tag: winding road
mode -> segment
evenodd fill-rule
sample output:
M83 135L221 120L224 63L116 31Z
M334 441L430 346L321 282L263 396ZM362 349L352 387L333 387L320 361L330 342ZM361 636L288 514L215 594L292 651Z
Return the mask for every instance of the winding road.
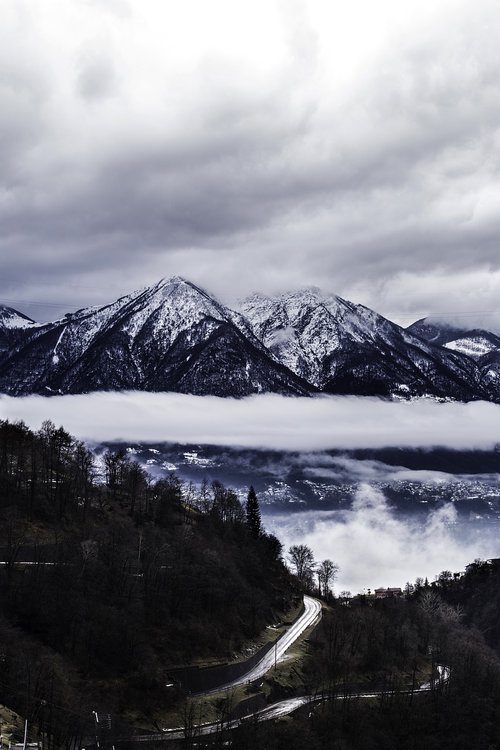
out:
M235 728L248 721L264 721L276 719L290 714L307 704L312 705L328 700L344 700L345 696L341 694L335 696L325 695L312 695L300 696L280 701L247 716L229 721L195 725L189 730L180 727L162 730L162 733L135 736L131 738L136 742L178 740L186 738L189 731L191 736L203 736ZM278 640L273 648L249 671L235 680L199 695L204 695L227 690L263 677L283 656L293 643L310 627L316 624L321 617L321 605L319 601L309 596L304 596L304 612ZM422 694L444 685L450 678L450 670L447 666L437 665L437 678L412 690L403 691L409 693ZM361 699L379 698L383 691L353 693L350 697Z
M228 690L247 683L252 682L261 678L277 663L282 659L285 653L296 640L310 627L318 623L321 617L321 605L319 601L309 596L304 595L304 610L302 614L280 638L276 642L275 646L269 651L263 657L253 668L243 675L236 679L211 690L198 694L199 696L211 694L222 691Z
M265 721L279 718L290 714L307 704L311 705L332 699L329 695L309 695L291 698L273 704L261 710L247 716L224 723L219 722L194 726L191 731L191 736L203 736L216 733L225 730L235 729L242 724L249 721ZM420 694L429 692L436 688L443 687L450 678L450 668L438 664L437 669L438 675L435 680L412 690L402 691L407 693ZM185 728L177 728L173 729L166 729L160 734L138 736L134 737L134 741L155 741L184 739L187 735ZM374 699L385 693L381 691L361 693L354 693L348 697L360 699ZM344 700L346 695L341 694L333 696L334 700Z

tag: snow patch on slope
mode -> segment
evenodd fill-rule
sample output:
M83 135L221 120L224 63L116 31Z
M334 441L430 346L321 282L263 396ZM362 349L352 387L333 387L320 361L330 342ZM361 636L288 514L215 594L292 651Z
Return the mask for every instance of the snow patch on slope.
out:
M32 327L37 325L34 321L18 312L12 308L0 305L0 325L5 328L11 329L26 328Z
M463 338L448 342L444 344L445 348L462 353L473 358L478 358L496 349L493 343L487 339L482 337L475 338Z

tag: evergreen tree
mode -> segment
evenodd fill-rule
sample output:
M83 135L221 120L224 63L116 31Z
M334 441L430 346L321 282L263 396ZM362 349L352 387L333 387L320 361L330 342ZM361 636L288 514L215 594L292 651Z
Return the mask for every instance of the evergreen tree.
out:
M247 499L246 508L246 519L251 535L256 538L260 536L262 532L261 515L258 500L253 486L250 486Z

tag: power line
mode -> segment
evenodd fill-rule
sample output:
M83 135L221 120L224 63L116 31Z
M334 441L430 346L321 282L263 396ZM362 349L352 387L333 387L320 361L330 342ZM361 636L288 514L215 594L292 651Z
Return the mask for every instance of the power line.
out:
M476 311L452 311L403 313L399 312L387 312L383 313L384 317L406 319L414 320L422 318L444 318L451 316L465 318L483 316L500 316L500 311L486 310L478 310ZM76 305L64 302L57 303L53 302L44 302L37 300L6 298L2 297L2 302L8 302L12 304L45 307L57 309L71 309L76 310L88 307L93 307L106 306L107 302L96 303L88 305Z
M72 305L68 303L63 303L45 302L29 300L21 300L9 298L2 298L3 301L9 302L13 304L29 305L58 308L65 307L70 307L76 309L82 306Z
M462 317L491 316L500 316L500 311L466 311L462 312L456 311L442 311L438 313L431 312L420 315L422 317L430 318L441 317L447 317L449 316ZM393 315L402 318L409 318L414 319L419 313L408 313L404 314L400 313L388 313L385 315Z

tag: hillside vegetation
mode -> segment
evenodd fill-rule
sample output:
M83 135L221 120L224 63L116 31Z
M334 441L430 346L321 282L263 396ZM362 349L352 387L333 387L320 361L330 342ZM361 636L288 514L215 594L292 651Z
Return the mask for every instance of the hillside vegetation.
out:
M303 669L307 692L313 696L329 696L325 700L311 704L281 723L246 724L234 733L232 747L236 750L249 750L256 747L272 750L376 750L498 750L500 746L500 638L499 620L500 561L478 561L469 565L464 576L455 578L449 571L442 571L431 584L420 578L405 587L405 596L377 600L367 596L351 598L342 595L331 601L309 645L309 654ZM448 667L450 677L443 685L435 681L429 692L419 693L417 688L436 677L438 664ZM361 697L363 693L373 694L371 698Z
M195 494L174 476L152 482L141 467L122 453L109 452L104 456L103 475L99 482L91 452L62 429L47 421L37 433L20 424L0 422L0 546L0 632L1 654L0 701L26 716L50 746L60 745L88 725L94 708L152 724L157 707L175 704L179 696L166 685L167 668L214 658L233 658L247 641L289 609L297 598L296 584L282 561L280 541L266 533L255 534L235 493L216 482Z
M252 489L245 512L235 493L218 482L196 489L182 484L175 475L154 481L123 452L107 451L99 468L87 447L48 421L35 433L22 424L0 423L0 703L28 719L34 735L41 736L48 749L77 747L94 736L93 712L113 717L113 730L101 747L115 746L114 737L128 735L133 727L152 730L166 713L187 724L205 699L188 700L167 678L173 668L247 656L249 641L293 609L304 589L324 598L324 619L259 686L246 686L239 697L259 705L299 694L328 696L281 722L246 722L229 736L224 730L208 741L192 734L186 746L226 747L229 740L234 750L303 750L500 750L500 561L474 561L462 577L443 570L432 584L419 578L405 587L405 597L375 600L369 596L332 595L330 586L337 566L327 559L318 566L306 544L290 548L289 557L298 574L293 577L284 565L280 541L262 531L257 499ZM450 680L424 694L415 689L435 677L437 663L450 668ZM223 698L214 698L211 711L226 711ZM371 691L372 699L358 696Z

